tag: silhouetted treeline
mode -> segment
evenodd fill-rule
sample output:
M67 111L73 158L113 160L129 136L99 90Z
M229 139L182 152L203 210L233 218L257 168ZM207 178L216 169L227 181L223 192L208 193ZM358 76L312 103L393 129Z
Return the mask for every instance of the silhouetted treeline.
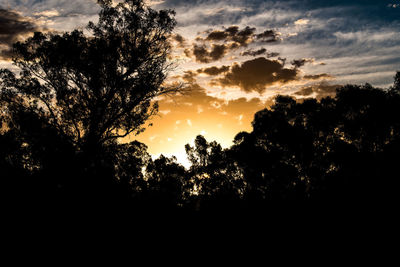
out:
M288 96L277 96L274 105L255 114L252 133L242 132L236 135L233 147L224 150L217 142L208 142L202 135L196 138L194 147L186 146L187 155L192 165L187 170L172 158L161 157L153 161L147 152L145 145L135 141L127 144L112 143L104 144L89 164L80 152L45 122L34 116L26 109L13 114L13 121L8 123L8 128L3 128L0 138L1 148L1 191L9 203L17 203L28 206L34 203L68 205L73 204L94 207L126 207L133 211L172 212L187 211L196 212L250 210L265 212L276 205L322 204L372 206L397 200L397 190L399 173L400 133L400 103L399 72L397 74L394 86L386 90L374 88L367 84L363 86L349 85L340 88L334 98L296 100Z
M14 64L22 71L18 74L6 69L0 70L0 192L5 206L15 210L43 208L50 210L110 210L123 209L125 213L134 215L139 212L162 213L203 213L249 211L264 214L281 205L298 206L309 205L358 206L369 207L397 200L400 141L400 73L396 73L394 85L388 89L377 89L367 84L363 86L349 85L339 88L334 98L296 100L288 96L277 96L274 105L255 114L252 132L238 133L231 148L224 149L217 142L208 142L202 135L196 138L194 148L187 144L186 151L192 166L187 170L173 158L161 157L153 161L144 144L138 142L120 143L121 138L144 130L146 121L157 112L157 105L152 102L158 96L181 91L181 86L166 87L164 82L170 66L167 62L170 46L167 40L176 24L173 10L154 11L139 0L127 0L115 6L108 0L102 0L99 23L89 23L88 28L92 35L88 37L78 30L65 33L38 33L24 42L15 44L13 52Z

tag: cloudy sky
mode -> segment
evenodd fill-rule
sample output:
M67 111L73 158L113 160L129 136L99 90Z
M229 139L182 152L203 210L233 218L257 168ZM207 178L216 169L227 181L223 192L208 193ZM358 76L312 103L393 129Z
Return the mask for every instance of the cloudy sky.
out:
M154 1L147 1L156 9L170 8L175 10L178 24L172 37L174 48L170 59L176 67L169 79L185 82L191 89L191 93L160 100L160 115L152 120L153 125L137 138L149 146L149 151L155 155L162 153L169 155L174 154L182 161L185 144L191 142L197 134L203 134L208 140L216 140L226 147L230 145L233 138L238 131L251 130L251 122L255 112L272 104L271 98L277 94L288 94L298 98L311 97L319 98L334 93L337 86L349 83L362 84L366 82L379 87L391 86L395 72L400 69L400 0L361 0L357 1L277 0L194 0L190 1L176 0ZM84 29L89 20L96 21L99 9L95 0L0 0L0 67L12 68L9 59L10 44L18 40L22 40L35 31L67 31L76 28Z

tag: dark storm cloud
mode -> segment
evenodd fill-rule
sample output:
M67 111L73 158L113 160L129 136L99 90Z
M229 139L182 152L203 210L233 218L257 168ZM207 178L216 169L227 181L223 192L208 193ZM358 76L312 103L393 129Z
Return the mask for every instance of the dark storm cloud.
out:
M260 57L255 59L247 61L241 64L234 64L228 72L222 78L214 80L215 83L225 87L226 86L236 86L247 92L255 91L261 93L265 91L266 87L275 83L286 83L298 79L298 70L295 68L291 69L285 68L283 63L277 60L271 60L264 57Z
M230 68L230 66L228 66L224 65L219 67L213 66L208 68L198 69L197 71L198 73L202 73L206 74L210 76L216 76L222 73L223 73L227 72Z
M11 10L0 9L0 59L9 60L12 56L11 48L14 43L20 40L30 34L34 32L39 30L39 27L30 19L22 16L16 12Z

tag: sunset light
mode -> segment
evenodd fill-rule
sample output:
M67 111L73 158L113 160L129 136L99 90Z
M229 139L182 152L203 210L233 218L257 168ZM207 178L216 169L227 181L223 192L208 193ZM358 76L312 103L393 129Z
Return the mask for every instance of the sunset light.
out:
M100 210L120 208L137 219L148 218L137 214L162 214L165 221L172 214L211 214L253 212L269 216L276 205L291 203L298 208L321 203L319 210L338 209L352 212L362 206L369 212L371 207L382 207L376 203L397 203L400 150L400 6L400 0L192 0L0 0L0 186L7 203L22 203L20 207L48 207L51 211L64 209L89 211L96 207Z
M346 1L339 1L342 5L340 13L313 1L305 1L305 5L295 5L295 1L201 1L147 1L154 9L175 8L178 24L171 38L172 50L170 61L172 65L167 81L184 83L189 89L188 95L167 97L160 101L160 114L151 120L152 126L138 136L130 136L128 140L138 139L148 145L150 154L157 155L163 153L183 158L184 145L191 142L200 133L211 141L216 140L225 147L230 146L236 133L251 130L251 122L256 111L271 105L273 96L281 94L299 97L320 97L334 94L338 85L367 81L377 86L386 86L391 83L393 72L400 60L391 52L399 48L399 36L397 27L388 23L399 12L394 1L382 1L377 12L386 13L383 17L363 16L362 10L368 10L368 5L359 5L358 19L354 17ZM1 64L8 66L7 49L8 41L23 40L36 30L63 31L83 27L89 19L94 20L99 8L94 1L27 1L23 4L18 4L14 1L3 0L1 17L21 21L20 32L0 43L3 55ZM376 24L375 29L363 29L359 20Z

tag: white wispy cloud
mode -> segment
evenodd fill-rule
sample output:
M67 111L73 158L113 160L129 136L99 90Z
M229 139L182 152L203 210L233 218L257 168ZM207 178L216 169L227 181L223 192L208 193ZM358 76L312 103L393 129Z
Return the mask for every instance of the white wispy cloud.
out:
M44 17L53 17L58 16L60 15L59 11L52 9L54 10L45 10L40 12L36 12L32 14L35 16Z
M310 20L308 19L299 19L295 21L294 24L297 25L306 25L308 24Z

